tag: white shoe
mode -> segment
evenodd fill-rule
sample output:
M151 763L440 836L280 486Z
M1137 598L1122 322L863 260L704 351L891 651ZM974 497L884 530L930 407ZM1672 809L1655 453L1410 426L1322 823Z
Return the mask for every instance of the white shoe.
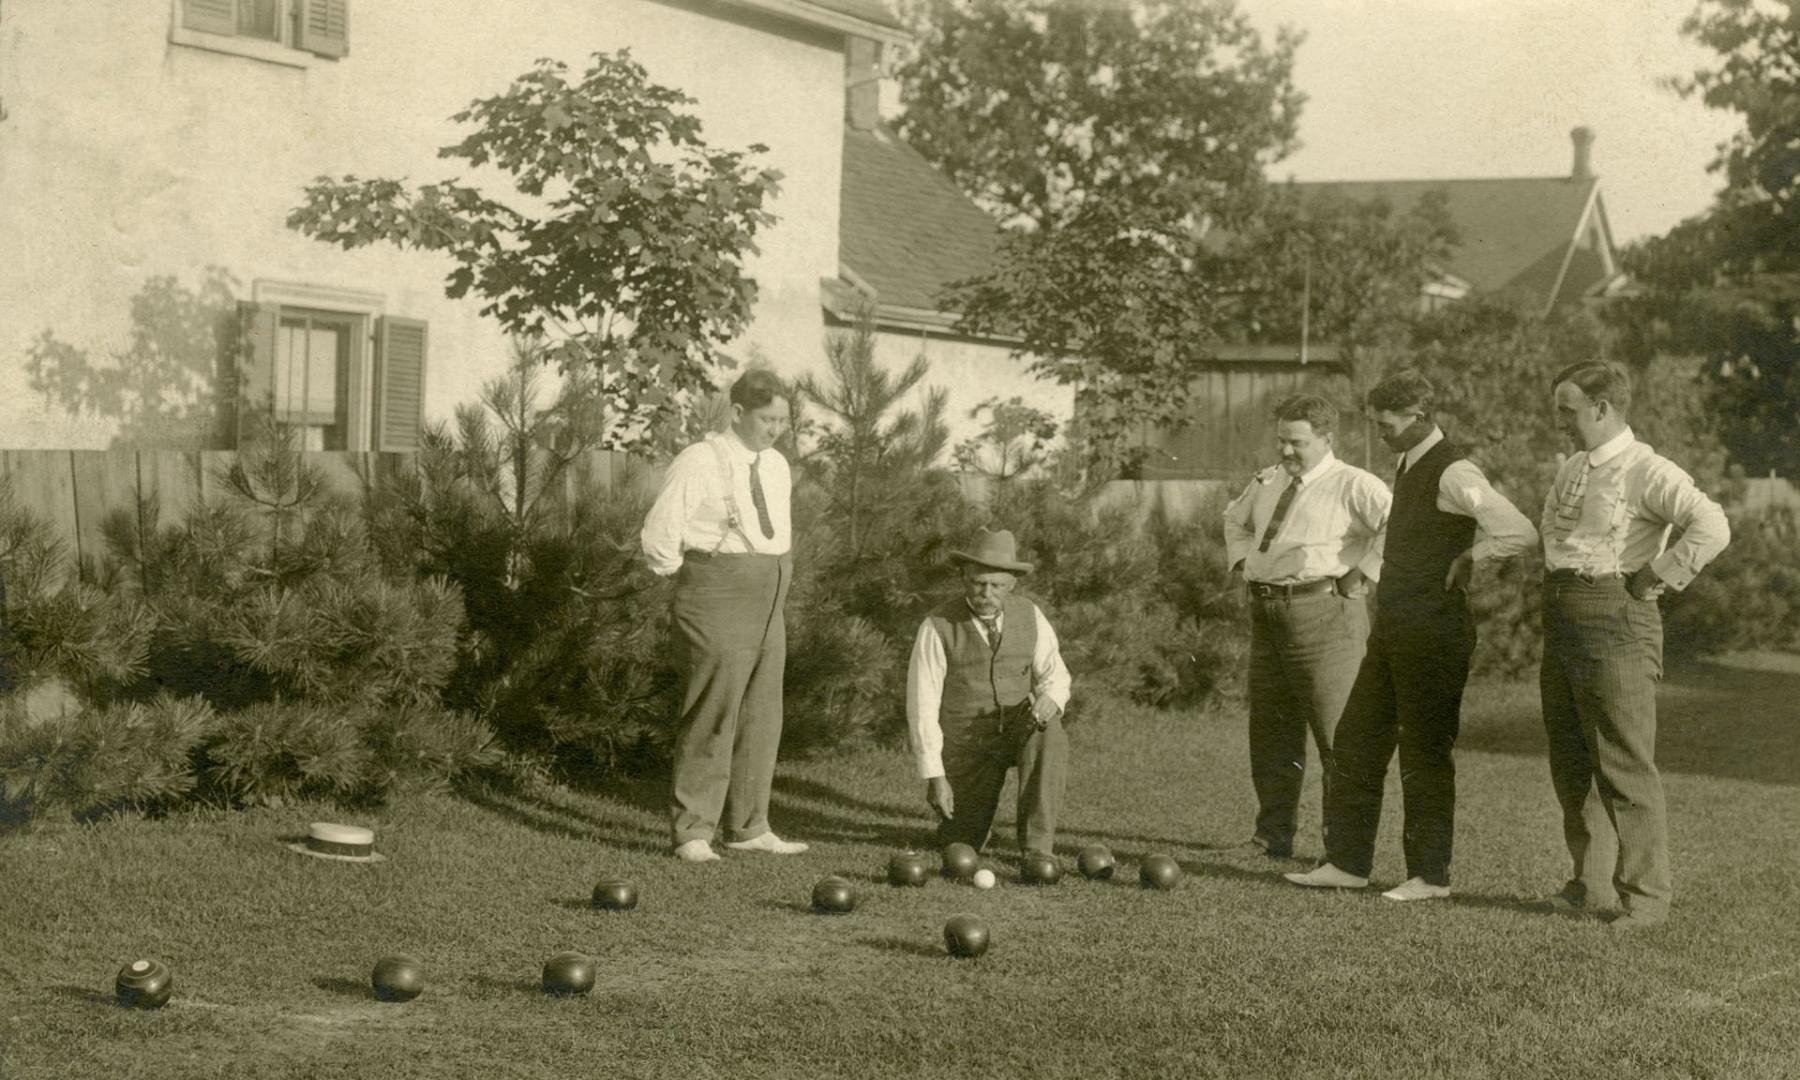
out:
M1353 889L1366 887L1369 883L1368 878L1354 875L1340 869L1329 863L1324 863L1310 871L1289 873L1283 875L1285 879L1294 884L1307 887Z
M709 842L703 839L692 839L677 845L674 849L674 855L683 861L697 863L719 860L721 857L712 848Z
M727 842L725 846L731 850L786 855L800 854L808 850L810 846L803 842L783 840L770 831L748 840Z
M1402 884L1381 894L1384 899L1402 902L1433 899L1442 899L1451 897L1450 886L1429 884L1421 877L1413 877Z

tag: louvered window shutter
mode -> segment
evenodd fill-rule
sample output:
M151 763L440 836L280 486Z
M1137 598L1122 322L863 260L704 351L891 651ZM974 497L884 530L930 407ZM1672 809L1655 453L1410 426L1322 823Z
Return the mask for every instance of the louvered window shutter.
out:
M239 304L239 347L236 374L237 441L240 448L253 435L259 424L269 422L273 418L276 340L280 324L280 305L245 302Z
M374 380L373 450L382 451L411 452L418 449L422 424L427 338L427 325L424 321L388 316L380 320Z
M204 32L232 35L236 34L236 0L183 0L182 8L183 16L182 24L184 28Z
M320 56L337 58L348 55L348 0L295 0L303 6L298 20L296 46Z

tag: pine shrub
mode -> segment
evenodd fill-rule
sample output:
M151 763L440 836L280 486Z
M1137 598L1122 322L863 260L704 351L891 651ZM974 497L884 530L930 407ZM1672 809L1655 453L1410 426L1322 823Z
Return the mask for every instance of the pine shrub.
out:
M210 788L234 802L277 806L305 797L353 800L367 795L375 758L354 718L344 708L305 702L261 701L222 716L216 736L205 746L203 768Z
M126 702L35 720L25 715L16 698L0 710L0 818L20 819L58 814L86 817L120 808L153 809L169 806L189 795L196 787L195 752L219 727L219 719L203 699L162 695L148 702Z

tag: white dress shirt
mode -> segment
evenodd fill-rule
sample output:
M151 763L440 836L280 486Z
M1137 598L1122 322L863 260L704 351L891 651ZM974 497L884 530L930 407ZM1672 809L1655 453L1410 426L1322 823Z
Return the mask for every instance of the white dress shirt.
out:
M1547 496L1541 523L1547 569L1568 569L1591 574L1631 574L1646 565L1669 587L1680 591L1730 542L1729 523L1721 507L1697 487L1687 473L1639 440L1629 428L1591 451L1573 454L1563 463ZM1555 526L1560 493L1586 464L1589 469L1578 518L1567 538ZM1668 542L1672 529L1681 529L1681 536L1671 547Z
M681 568L684 552L786 554L791 544L790 500L791 478L787 459L773 448L755 454L728 428L684 449L671 464L641 532L641 544L651 570L661 576L673 575ZM764 537L751 494L750 468L755 461L774 535ZM733 502L738 516L735 527L730 523Z
M1519 555L1538 544L1538 530L1508 499L1493 488L1477 465L1463 457L1446 467L1439 480L1436 507L1440 511L1475 519L1477 527L1470 554L1475 563L1490 559L1505 560ZM1445 438L1436 426L1425 439L1402 455L1401 462L1407 470L1412 469L1423 456ZM1378 543L1378 553L1385 555L1385 530Z
M1291 478L1279 465L1264 469L1223 514L1229 566L1244 563L1244 576L1248 581L1281 584L1340 577L1355 567L1371 581L1380 579L1381 541L1393 498L1385 484L1372 474L1342 461L1329 452L1301 477L1301 486L1267 552L1258 551L1262 534Z
M926 618L918 631L910 659L907 683L907 711L909 743L922 780L943 776L943 734L940 722L941 689L948 668L944 645L933 618ZM1058 638L1042 612L1032 605L1037 629L1032 664L1032 686L1034 695L1048 698L1060 708L1066 707L1071 691L1072 679L1060 655ZM986 626L977 618L978 631L985 642L988 638ZM997 629L1004 636L1004 611L996 618Z

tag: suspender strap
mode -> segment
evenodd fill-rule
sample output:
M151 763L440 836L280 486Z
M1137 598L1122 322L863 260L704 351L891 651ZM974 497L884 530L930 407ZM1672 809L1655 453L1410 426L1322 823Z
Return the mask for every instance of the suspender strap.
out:
M742 525L742 516L735 498L735 490L730 463L723 448L719 436L707 440L711 445L720 468L720 472L723 479L728 512L727 527L710 554L717 554L730 530L735 529L742 536L749 551L753 552L757 549Z

